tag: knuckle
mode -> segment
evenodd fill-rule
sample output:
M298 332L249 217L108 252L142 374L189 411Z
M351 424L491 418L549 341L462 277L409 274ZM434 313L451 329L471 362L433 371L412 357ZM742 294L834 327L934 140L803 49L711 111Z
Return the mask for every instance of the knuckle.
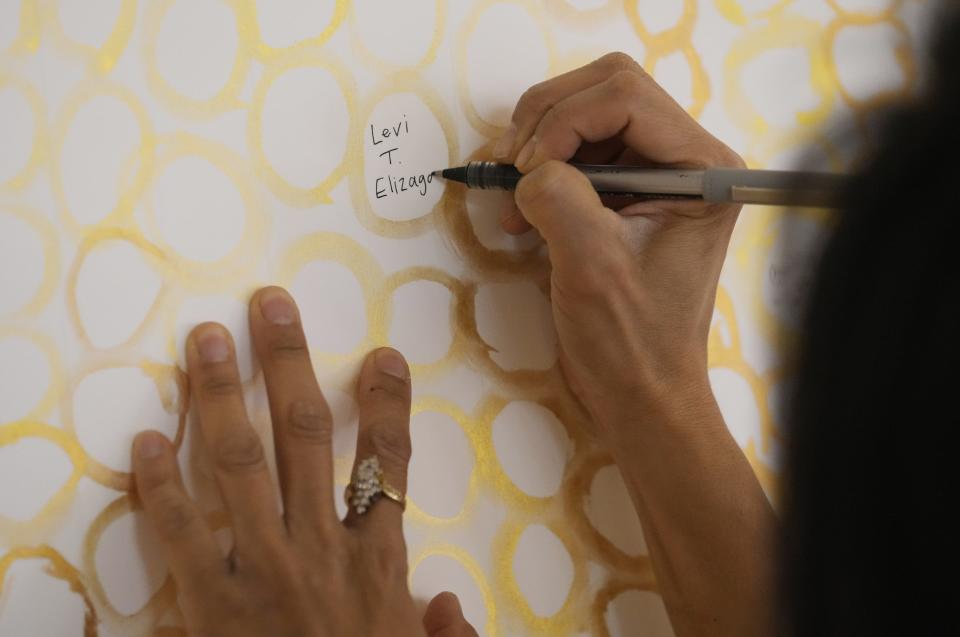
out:
M270 356L276 360L305 358L309 356L309 351L303 335L299 330L295 329L284 329L273 337L269 342L268 349Z
M252 430L247 431L230 433L217 442L215 454L217 466L223 471L235 473L260 469L264 464L264 453L262 445L258 437ZM250 429L245 424L243 428Z
M716 158L711 163L711 167L746 168L746 163L740 155L724 144L721 144L716 154Z
M695 128L684 132L686 136L685 142L677 144L678 153L688 159L684 160L691 165L701 169L718 168L746 168L747 165L741 156L723 143L702 129Z
M165 486L172 483L172 474L165 469L154 467L150 469L138 472L136 476L137 488L141 496L148 496L155 492L162 490Z
M521 96L516 107L514 120L519 122L529 118L537 118L549 109L553 104L546 87L546 83L538 83L527 89Z
M157 499L154 506L153 520L158 533L163 538L172 539L182 536L193 526L196 520L196 514L191 505L183 498L172 493L167 493Z
M566 173L563 165L557 161L548 161L521 179L518 184L515 195L518 205L523 209L527 207L535 207L543 202L554 198L563 178Z
M681 155L688 158L688 163L702 169L715 168L746 168L747 164L740 155L725 144L702 129L696 128L686 132L687 136L685 143L678 144L678 148Z
M610 90L614 95L616 99L631 101L637 100L645 89L643 79L638 73L627 71L618 71L612 75L608 81Z
M375 568L379 575L386 581L405 581L407 576L406 546L402 538L398 541L380 541L372 549Z
M635 72L642 69L632 56L620 51L615 51L604 55L596 60L596 64L611 74L621 71L628 71Z
M241 393L241 387L238 379L232 376L219 374L211 374L201 381L200 388L202 395L212 397L232 396Z
M380 460L400 470L405 470L412 453L411 441L404 427L400 426L396 421L383 421L372 424L369 435L369 442L372 452L378 456Z
M536 134L538 138L547 136L561 125L565 123L570 119L571 111L569 106L569 102L560 102L560 103L550 106L543 115L537 128Z
M305 401L298 401L291 404L288 414L288 432L292 437L309 442L320 444L329 444L332 439L333 422L329 410L322 408L314 403Z

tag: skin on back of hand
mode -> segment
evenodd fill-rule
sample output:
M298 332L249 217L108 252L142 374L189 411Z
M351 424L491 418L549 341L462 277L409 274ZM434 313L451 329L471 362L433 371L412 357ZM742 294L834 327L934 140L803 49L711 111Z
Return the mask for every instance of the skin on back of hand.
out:
M281 288L264 288L252 298L249 312L251 336L262 366L268 394L283 508L278 506L263 447L247 416L232 338L224 327L209 322L194 329L187 342L188 374L201 438L211 457L215 478L229 517L235 543L228 555L223 554L205 518L185 491L171 443L158 432L141 433L134 443L133 464L137 491L149 520L156 528L179 593L179 600L189 634L200 636L402 636L443 635L468 637L476 634L463 618L457 598L448 592L434 599L422 621L407 586L407 559L401 524L403 508L383 497L361 516L352 508L345 521L338 518L333 502L332 416L316 381L298 311L291 297ZM366 357L357 386L359 421L356 461L376 455L387 483L405 493L407 468L411 453L409 431L411 388L408 366L399 352L382 347Z

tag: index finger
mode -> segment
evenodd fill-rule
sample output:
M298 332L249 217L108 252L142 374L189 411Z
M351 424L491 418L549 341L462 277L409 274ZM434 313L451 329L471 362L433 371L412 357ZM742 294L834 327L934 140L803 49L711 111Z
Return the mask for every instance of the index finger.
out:
M224 571L226 564L212 530L207 526L199 509L186 493L172 445L161 433L149 431L138 434L133 447L133 471L138 497L164 548L166 559L179 587L186 589L201 581L209 582L210 574Z
M503 135L494 146L493 155L497 160L512 163L516 158L519 151L533 134L542 117L553 107L568 97L602 82L617 72L626 71L644 73L638 63L626 54L617 52L604 55L591 63L536 84L523 93L514 109L509 126Z
M642 157L657 164L694 167L705 167L731 164L735 156L727 147L708 133L646 74L619 72L600 83L569 97L552 107L539 122L533 135L519 153L516 163L518 169L525 173L550 160L568 161L584 142L598 142L618 136L625 145Z

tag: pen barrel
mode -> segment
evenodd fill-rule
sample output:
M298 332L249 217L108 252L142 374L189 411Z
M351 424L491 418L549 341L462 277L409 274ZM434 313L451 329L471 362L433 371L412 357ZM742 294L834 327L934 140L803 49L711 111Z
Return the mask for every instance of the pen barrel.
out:
M473 161L466 164L466 185L471 188L503 190L514 190L523 174L513 166L484 161Z
M572 164L585 175L598 193L602 195L625 195L642 197L701 198L704 170L670 170L651 168L641 168L633 166Z
M807 207L839 207L842 203L842 196L849 177L841 174L747 169L713 168L703 170L687 169L644 168L632 166L571 164L584 174L599 195L628 196L642 198L680 198L699 199L715 203L733 203ZM470 188L508 190L514 190L523 175L514 166L483 161L474 161L467 164L459 178Z
M695 170L670 170L641 168L629 166L579 164L571 164L585 175L600 195L624 195L652 197L662 196L669 197L700 197L702 192L702 181L703 171ZM466 165L465 182L468 187L479 189L514 190L523 174L511 165L482 161L473 161Z
M764 170L715 168L705 171L703 179L703 197L705 201L807 207L838 207L842 202L842 196L848 177L842 174Z

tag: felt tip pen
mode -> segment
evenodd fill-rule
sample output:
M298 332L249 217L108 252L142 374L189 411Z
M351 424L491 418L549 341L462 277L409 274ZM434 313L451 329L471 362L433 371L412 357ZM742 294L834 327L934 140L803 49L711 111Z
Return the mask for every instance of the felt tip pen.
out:
M700 170L648 168L614 165L571 164L585 175L600 195L646 199L690 199L718 203L735 203L786 206L833 208L840 205L841 195L849 178L845 175L828 173L719 168ZM483 189L513 190L523 175L512 165L481 161L474 161L463 166L434 171L433 176L465 184L468 188Z

